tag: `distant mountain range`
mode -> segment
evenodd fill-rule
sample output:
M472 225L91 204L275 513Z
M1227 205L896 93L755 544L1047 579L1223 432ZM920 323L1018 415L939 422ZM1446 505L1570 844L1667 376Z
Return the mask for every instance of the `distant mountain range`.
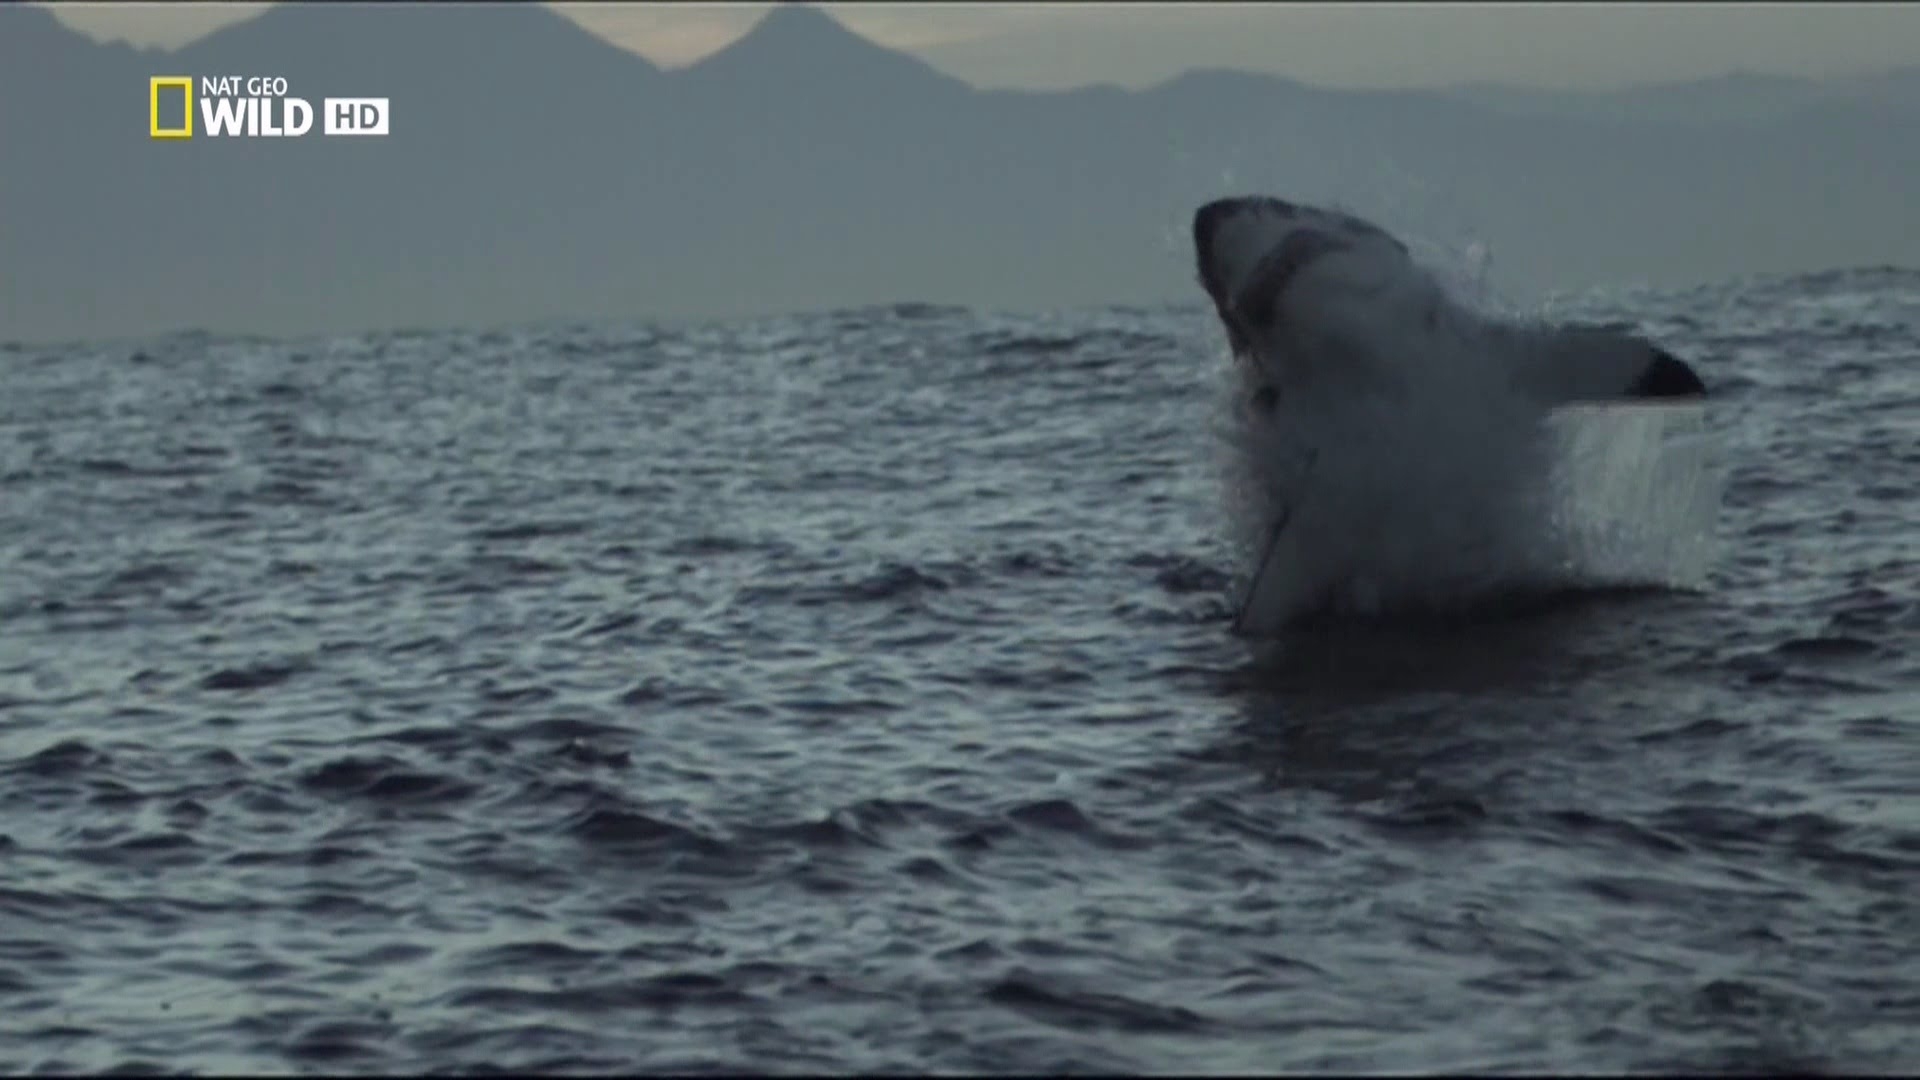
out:
M1713 78L1608 91L1550 91L1484 83L1449 88L1448 93L1462 100L1522 113L1682 125L1763 121L1814 107L1883 106L1909 110L1920 108L1920 65L1869 75L1817 81L1784 76L1739 72Z
M283 5L169 53L98 44L61 26L44 8L0 4L0 341L111 337L182 328L274 333L501 323L556 318L689 318L914 300L1029 310L1110 302L1197 301L1185 231L1193 207L1222 192L1261 191L1339 203L1415 238L1490 245L1502 287L1519 294L1605 282L1679 283L1738 275L1920 260L1920 69L1829 85L1748 76L1596 96L1485 87L1432 91L1333 91L1240 72L1195 71L1148 90L982 91L855 35L815 8L783 5L737 42L687 69L666 72L535 5ZM296 96L387 96L393 133L384 139L148 139L149 76L283 75Z

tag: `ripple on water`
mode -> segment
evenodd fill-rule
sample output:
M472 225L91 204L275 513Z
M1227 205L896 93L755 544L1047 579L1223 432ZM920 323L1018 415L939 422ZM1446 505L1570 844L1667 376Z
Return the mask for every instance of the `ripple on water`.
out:
M1216 326L1202 310L1139 308L1035 318L910 305L699 327L567 327L274 343L182 334L125 349L16 354L0 412L6 573L0 591L0 1032L0 1068L43 1071L1366 1071L1888 1070L1917 1057L1920 834L1904 808L1916 764L1920 574L1912 558L1909 273L1882 271L1586 300L1579 315L1657 325L1711 370L1733 465L1715 585L1703 595L1555 598L1493 621L1325 628L1257 656L1223 630L1239 568L1224 537L1213 423Z

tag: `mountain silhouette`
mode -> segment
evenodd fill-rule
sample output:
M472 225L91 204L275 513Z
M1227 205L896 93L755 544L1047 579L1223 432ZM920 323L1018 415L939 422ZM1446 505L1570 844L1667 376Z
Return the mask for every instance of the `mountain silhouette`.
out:
M1920 68L1903 68L1872 75L1819 81L1785 76L1739 71L1715 77L1605 91L1544 91L1492 83L1463 84L1449 89L1459 99L1497 108L1526 113L1686 125L1727 122L1761 122L1784 113L1832 104L1878 105L1920 110Z
M540 5L334 5L279 5L172 52L90 42L35 6L0 4L0 127L9 155L0 184L0 340L99 338L180 329L290 333L588 318L688 318L910 301L1031 309L1087 304L1197 301L1184 231L1192 208L1217 195L1257 190L1340 204L1418 239L1487 242L1514 293L1605 282L1687 282L1744 273L1920 261L1912 73L1851 82L1657 87L1587 100L1504 87L1349 93L1244 72L1194 71L1148 90L983 91L852 33L818 8L781 4L735 43L683 70L663 71ZM281 75L297 97L388 96L392 131L386 138L148 139L149 76Z
M968 85L907 54L886 49L850 31L824 11L806 4L779 3L741 37L681 72L691 82L713 87L776 87L835 96L877 87L918 84L932 93L934 87L943 87L950 93L966 93Z

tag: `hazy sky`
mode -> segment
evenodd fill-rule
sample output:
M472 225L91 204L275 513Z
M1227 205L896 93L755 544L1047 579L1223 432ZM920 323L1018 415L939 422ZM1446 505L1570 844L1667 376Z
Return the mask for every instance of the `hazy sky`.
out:
M879 43L914 52L951 74L981 86L1046 88L1109 82L1138 88L1194 67L1227 67L1275 73L1311 83L1344 87L1420 86L1487 80L1545 87L1596 88L1710 77L1736 70L1816 77L1865 73L1920 63L1920 4L1791 3L1366 4L1112 5L1080 2L1052 4L825 4L845 25ZM667 67L688 64L734 40L767 10L768 3L697 4L553 4L584 26ZM171 47L253 15L267 5L166 3L56 4L55 11L67 24L97 37Z

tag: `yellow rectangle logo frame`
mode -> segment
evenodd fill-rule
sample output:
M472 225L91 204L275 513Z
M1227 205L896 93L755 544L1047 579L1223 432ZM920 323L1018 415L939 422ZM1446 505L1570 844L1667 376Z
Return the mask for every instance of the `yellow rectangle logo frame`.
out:
M193 135L193 92L191 76L178 76L170 77L156 76L150 78L150 135L152 139L191 139ZM161 90L178 87L184 93L184 125L178 128L165 128L161 127L159 98Z

